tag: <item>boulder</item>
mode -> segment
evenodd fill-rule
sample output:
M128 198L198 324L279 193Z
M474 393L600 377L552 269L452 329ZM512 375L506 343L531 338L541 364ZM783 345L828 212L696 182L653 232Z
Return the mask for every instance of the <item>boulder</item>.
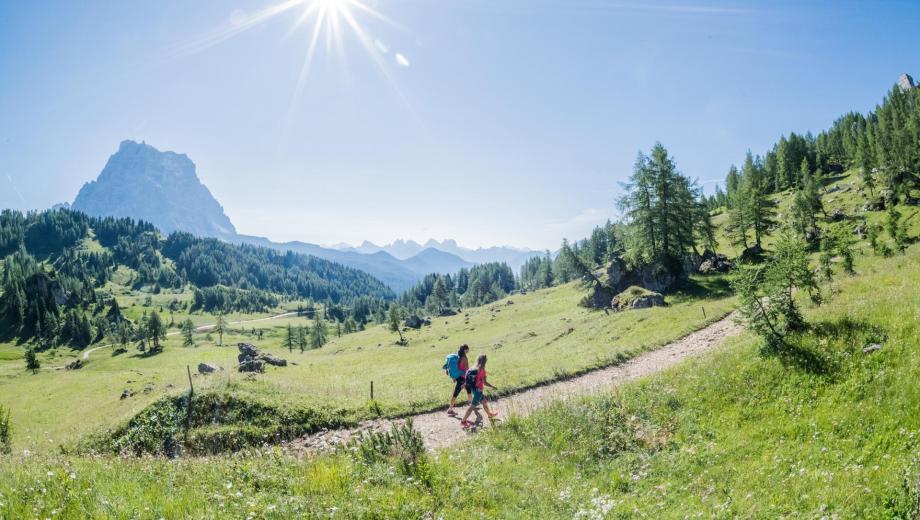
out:
M72 362L67 364L65 367L68 370L76 370L81 368L85 365L84 364L81 359L77 359Z
M443 309L438 313L438 317L446 317L453 316L457 315L457 312L451 309Z
M733 263L723 254L716 254L708 253L703 257L705 258L698 268L698 272L702 274L707 274L724 273L730 271L733 267Z
M842 209L838 208L834 210L830 216L830 219L835 222L843 221L846 217L846 215Z
M430 325L430 320L422 318L414 314L412 314L406 318L404 322L407 327L414 329L418 329L425 325Z
M124 389L120 396L120 400L123 400L134 395L134 392L130 389Z
M764 249L759 245L755 244L755 245L747 248L741 253L740 258L743 260L750 260L755 259L764 253Z
M268 353L261 353L257 359L263 361L268 364L281 367L287 366L287 361Z
M238 348L240 352L237 359L241 362L246 358L255 358L261 354L260 350L252 344L244 343L239 343Z
M663 295L657 292L651 291L645 288L637 286L632 286L613 297L611 301L610 306L613 310L618 311L633 309L647 308L655 306L666 306Z
M664 306L665 302L663 296L659 293L653 293L651 294L641 296L634 299L631 306L634 309L647 308L655 306Z
M197 369L200 374L208 374L213 373L219 369L215 366L210 364L204 363L198 363Z
M265 369L265 362L259 359L250 359L240 363L238 371L243 372L254 372L263 373Z
M239 343L238 348L240 352L238 356L239 368L239 372L264 372L265 364L282 367L287 366L287 361L268 353L261 352L258 348L251 344L245 343Z

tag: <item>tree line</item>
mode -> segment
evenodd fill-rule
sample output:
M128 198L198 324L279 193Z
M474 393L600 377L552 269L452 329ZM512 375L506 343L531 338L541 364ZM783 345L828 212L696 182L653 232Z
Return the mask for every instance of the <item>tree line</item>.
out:
M197 238L187 233L174 233L164 238L151 224L127 218L91 217L79 212L60 209L25 213L9 210L0 211L0 335L9 338L40 339L43 346L66 343L81 347L101 338L107 328L98 307L108 302L101 289L120 265L134 269L133 288L158 292L164 288L194 287L193 308L212 312L255 311L277 306L280 298L307 299L328 302L327 308L340 309L342 322L350 315L357 322L364 323L395 299L393 292L382 283L364 272L310 256L250 246L233 245L214 239Z

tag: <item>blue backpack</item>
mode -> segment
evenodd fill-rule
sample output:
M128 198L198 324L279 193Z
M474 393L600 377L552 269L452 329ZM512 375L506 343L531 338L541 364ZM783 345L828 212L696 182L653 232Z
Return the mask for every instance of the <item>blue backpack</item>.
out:
M447 375L452 379L456 379L464 375L459 368L459 355L454 353L447 356L444 364L442 367Z

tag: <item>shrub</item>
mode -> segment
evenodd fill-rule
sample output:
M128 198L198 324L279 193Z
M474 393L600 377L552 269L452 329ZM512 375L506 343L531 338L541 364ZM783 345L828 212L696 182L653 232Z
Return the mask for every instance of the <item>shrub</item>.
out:
M11 453L11 437L12 431L10 422L10 414L9 410L0 405L0 453L7 454Z
M427 461L423 439L420 433L414 429L413 423L410 419L401 425L394 425L389 432L376 432L364 433L348 442L343 448L350 452L358 461L368 465L387 462L394 459L399 469L404 475L414 477L427 483Z
M795 289L806 291L814 298L817 286L808 262L807 246L804 241L791 233L788 229L784 229L780 235L772 261L758 266L740 266L733 284L741 303L740 311L751 329L765 339L765 348L767 352L778 352L786 345L785 338L787 334L805 329L806 323L795 301L794 294Z

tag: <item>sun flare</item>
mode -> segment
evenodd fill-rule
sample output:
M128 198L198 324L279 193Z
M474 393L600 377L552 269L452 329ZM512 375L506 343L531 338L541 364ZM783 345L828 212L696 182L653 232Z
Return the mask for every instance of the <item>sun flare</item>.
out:
M388 52L386 46L372 37L360 22L359 17L370 17L398 28L393 21L360 0L286 0L248 14L237 10L231 13L229 25L209 33L178 48L179 52L190 53L199 52L216 45L287 13L296 14L296 19L286 34L289 38L306 33L306 47L292 102L292 108L298 104L310 74L314 59L320 46L328 54L337 55L344 63L345 47L345 38L354 37L394 87L393 80L386 68L386 64L382 56ZM396 63L406 67L408 62L401 54L395 54Z

